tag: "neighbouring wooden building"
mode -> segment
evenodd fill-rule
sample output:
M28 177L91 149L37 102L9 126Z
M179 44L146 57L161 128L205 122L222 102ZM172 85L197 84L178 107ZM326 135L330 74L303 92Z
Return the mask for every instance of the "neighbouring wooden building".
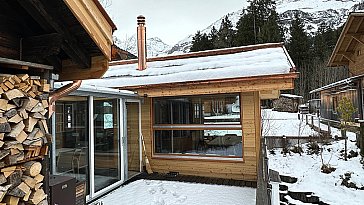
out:
M338 40L334 50L329 60L328 67L336 67L343 66L348 68L349 70L350 77L314 90L310 92L313 95L319 94L321 102L320 103L320 116L327 119L338 121L340 116L337 112L337 107L340 100L344 97L349 98L357 109L357 111L353 116L353 120L363 120L363 102L364 68L364 23L364 13L351 13L348 18L348 19Z
M149 58L145 67L142 58L135 60L112 62L109 69L101 79L84 81L89 85L106 85L111 88L126 89L136 92L142 98L141 109L141 130L139 134L143 136L146 147L146 152L153 171L162 173L177 172L181 174L253 181L257 181L257 174L261 133L260 100L265 99L273 99L278 98L281 90L293 89L293 83L297 75L295 67L282 43L273 43L216 50L197 52L173 56ZM128 145L128 155L123 157L133 157L133 150L138 150L141 141L131 141ZM127 115L127 121L137 121L138 115ZM131 113L137 113L137 107L130 107ZM128 127L127 134L138 131Z
M345 97L350 100L357 109L357 111L352 115L352 120L360 124L355 124L360 126L360 136L357 143L361 149L361 155L364 156L364 90L363 92L364 84L364 12L355 12L350 14L336 45L329 61L328 66L332 67L343 66L348 68L351 77L325 86L312 91L311 94L315 95L319 92L321 101L320 106L320 116L327 119L339 121L340 117L337 111L337 107L341 99Z
M62 194L56 194L50 190L49 170L52 166L48 163L47 156L51 141L50 133L52 126L47 119L52 112L55 101L71 92L80 86L81 80L99 78L107 71L112 55L112 33L116 28L110 18L97 0L14 0L14 1L0 1L0 128L0 140L5 145L0 147L1 156L0 178L5 177L7 182L2 181L0 195L0 203L13 204L48 204L44 197L48 194L53 203L70 199L70 195L62 199ZM53 81L58 80L75 80L68 85L59 89L53 89ZM89 184L86 190L94 190ZM89 139L92 136L86 135ZM74 204L72 200L69 204Z

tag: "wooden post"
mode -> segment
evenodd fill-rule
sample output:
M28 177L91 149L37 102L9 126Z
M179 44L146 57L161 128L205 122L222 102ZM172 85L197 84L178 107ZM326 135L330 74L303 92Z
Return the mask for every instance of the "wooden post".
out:
M312 115L311 116L311 126L314 127L314 119Z
M328 121L328 135L331 136L331 130L330 121Z
M361 122L360 125L360 136L359 141L358 141L361 152L360 150L361 157L362 155L364 158L364 122Z
M306 125L310 124L308 122L308 115L304 115L306 116Z

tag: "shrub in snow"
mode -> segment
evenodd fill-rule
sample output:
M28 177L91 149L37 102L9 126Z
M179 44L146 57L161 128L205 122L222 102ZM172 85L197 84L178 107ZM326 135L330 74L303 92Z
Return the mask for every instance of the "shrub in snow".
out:
M328 174L335 171L336 169L337 168L333 167L329 164L322 164L321 168L321 172L326 173L324 174Z
M347 157L350 159L351 158L357 157L358 156L358 152L354 151L355 150L350 150L350 151Z
M341 133L345 140L345 146L344 159L347 160L347 142L346 131L347 131L349 126L348 123L352 121L352 117L353 115L357 110L354 106L352 102L348 98L344 97L339 101L339 104L337 110L340 116L341 125L342 133Z
M341 186L342 185L349 188L358 189L364 190L364 186L362 187L358 187L354 182L350 181L351 177L351 175L354 173L352 172L347 172L343 175L340 175L340 177L342 180Z
M330 163L330 162L332 158L333 154L332 152L330 158L327 163L324 162L323 155L323 150L325 149L321 148L320 147L320 152L321 162L322 166L321 164L321 172L328 174L335 171L336 169L336 168L331 166Z
M320 147L318 143L316 142L309 142L307 145L307 154L310 155L316 154L317 156L320 152Z
M303 153L303 150L301 146L297 145L296 145L292 147L291 146L290 151L294 153L302 155L300 154Z

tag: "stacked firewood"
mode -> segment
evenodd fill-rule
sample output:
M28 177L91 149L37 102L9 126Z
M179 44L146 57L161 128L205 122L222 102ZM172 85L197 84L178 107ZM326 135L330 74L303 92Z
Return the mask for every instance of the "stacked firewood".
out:
M48 110L48 100L49 85L46 80L24 74L25 75L10 75L0 76L0 205L5 204L47 204L46 195L42 187L44 178L41 174L42 166L40 162L48 152L48 142L51 140L47 124L46 117Z

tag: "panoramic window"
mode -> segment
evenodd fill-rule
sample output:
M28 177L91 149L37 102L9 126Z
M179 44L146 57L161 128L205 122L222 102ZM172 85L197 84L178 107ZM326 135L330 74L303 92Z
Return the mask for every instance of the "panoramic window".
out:
M198 156L211 157L223 157L242 158L242 129L240 117L240 105L239 94L221 94L215 95L192 96L153 98L153 113L154 155Z

